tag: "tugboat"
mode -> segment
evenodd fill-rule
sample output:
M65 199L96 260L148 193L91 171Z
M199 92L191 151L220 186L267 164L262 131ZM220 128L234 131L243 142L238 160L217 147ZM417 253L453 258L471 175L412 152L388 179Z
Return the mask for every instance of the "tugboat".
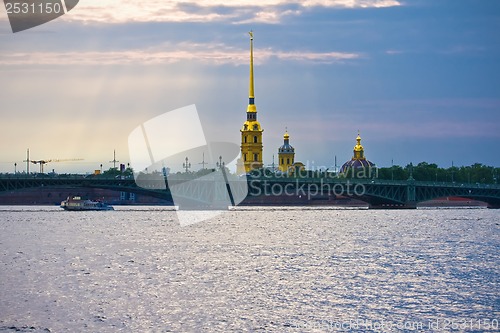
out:
M71 211L79 211L102 210L115 210L112 206L106 204L100 201L95 201L86 199L83 199L79 196L68 196L66 200L62 201L60 207L66 210Z

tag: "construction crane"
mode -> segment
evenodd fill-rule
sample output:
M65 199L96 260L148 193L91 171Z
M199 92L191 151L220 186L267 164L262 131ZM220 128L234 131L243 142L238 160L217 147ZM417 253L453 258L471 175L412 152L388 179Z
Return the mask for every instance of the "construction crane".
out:
M44 165L53 162L61 162L76 161L80 161L84 159L78 158L74 158L72 159L57 159L39 160L30 160L28 161L34 164L39 164L40 166L40 173L44 173Z

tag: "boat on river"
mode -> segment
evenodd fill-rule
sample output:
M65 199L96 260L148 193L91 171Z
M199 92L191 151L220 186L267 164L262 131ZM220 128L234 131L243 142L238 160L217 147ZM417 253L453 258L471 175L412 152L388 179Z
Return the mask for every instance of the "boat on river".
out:
M105 210L114 210L113 207L101 201L95 201L87 199L83 199L79 196L68 196L66 200L62 201L60 207L66 210L73 211L84 211Z

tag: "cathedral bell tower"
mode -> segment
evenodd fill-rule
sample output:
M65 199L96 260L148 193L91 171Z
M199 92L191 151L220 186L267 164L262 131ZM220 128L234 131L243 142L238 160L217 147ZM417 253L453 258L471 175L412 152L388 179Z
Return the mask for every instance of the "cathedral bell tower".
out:
M290 145L289 140L289 135L287 131L286 131L283 138L284 138L284 142L282 146L278 148L279 169L280 171L285 172L289 172L291 167L295 163L294 159L295 153L295 149Z
M237 164L237 172L241 174L243 173L247 173L253 170L263 168L263 147L262 136L263 130L257 119L257 110L255 105L253 65L253 32L249 32L250 38L250 65L249 88L249 102L246 114L246 119L240 131L241 133L241 156Z

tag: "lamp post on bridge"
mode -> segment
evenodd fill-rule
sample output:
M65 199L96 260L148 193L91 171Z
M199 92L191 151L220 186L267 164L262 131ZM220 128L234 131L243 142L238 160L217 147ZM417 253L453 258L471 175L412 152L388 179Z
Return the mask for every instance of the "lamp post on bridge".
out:
M219 156L219 162L216 163L216 165L217 167L222 169L225 165L225 164L222 160L222 156Z
M452 160L451 173L451 180L453 184L454 182L454 163Z
M185 163L183 163L183 168L185 168L185 172L187 173L189 172L189 168L191 168L191 163L189 163L188 158L187 156L185 159Z
M409 167L409 176L408 181L414 181L415 179L413 177L413 166L412 162L410 162Z
M391 179L393 182L394 178L394 166L393 159L391 159Z
M17 174L17 164L15 161L14 165L15 169L14 167L14 174Z

